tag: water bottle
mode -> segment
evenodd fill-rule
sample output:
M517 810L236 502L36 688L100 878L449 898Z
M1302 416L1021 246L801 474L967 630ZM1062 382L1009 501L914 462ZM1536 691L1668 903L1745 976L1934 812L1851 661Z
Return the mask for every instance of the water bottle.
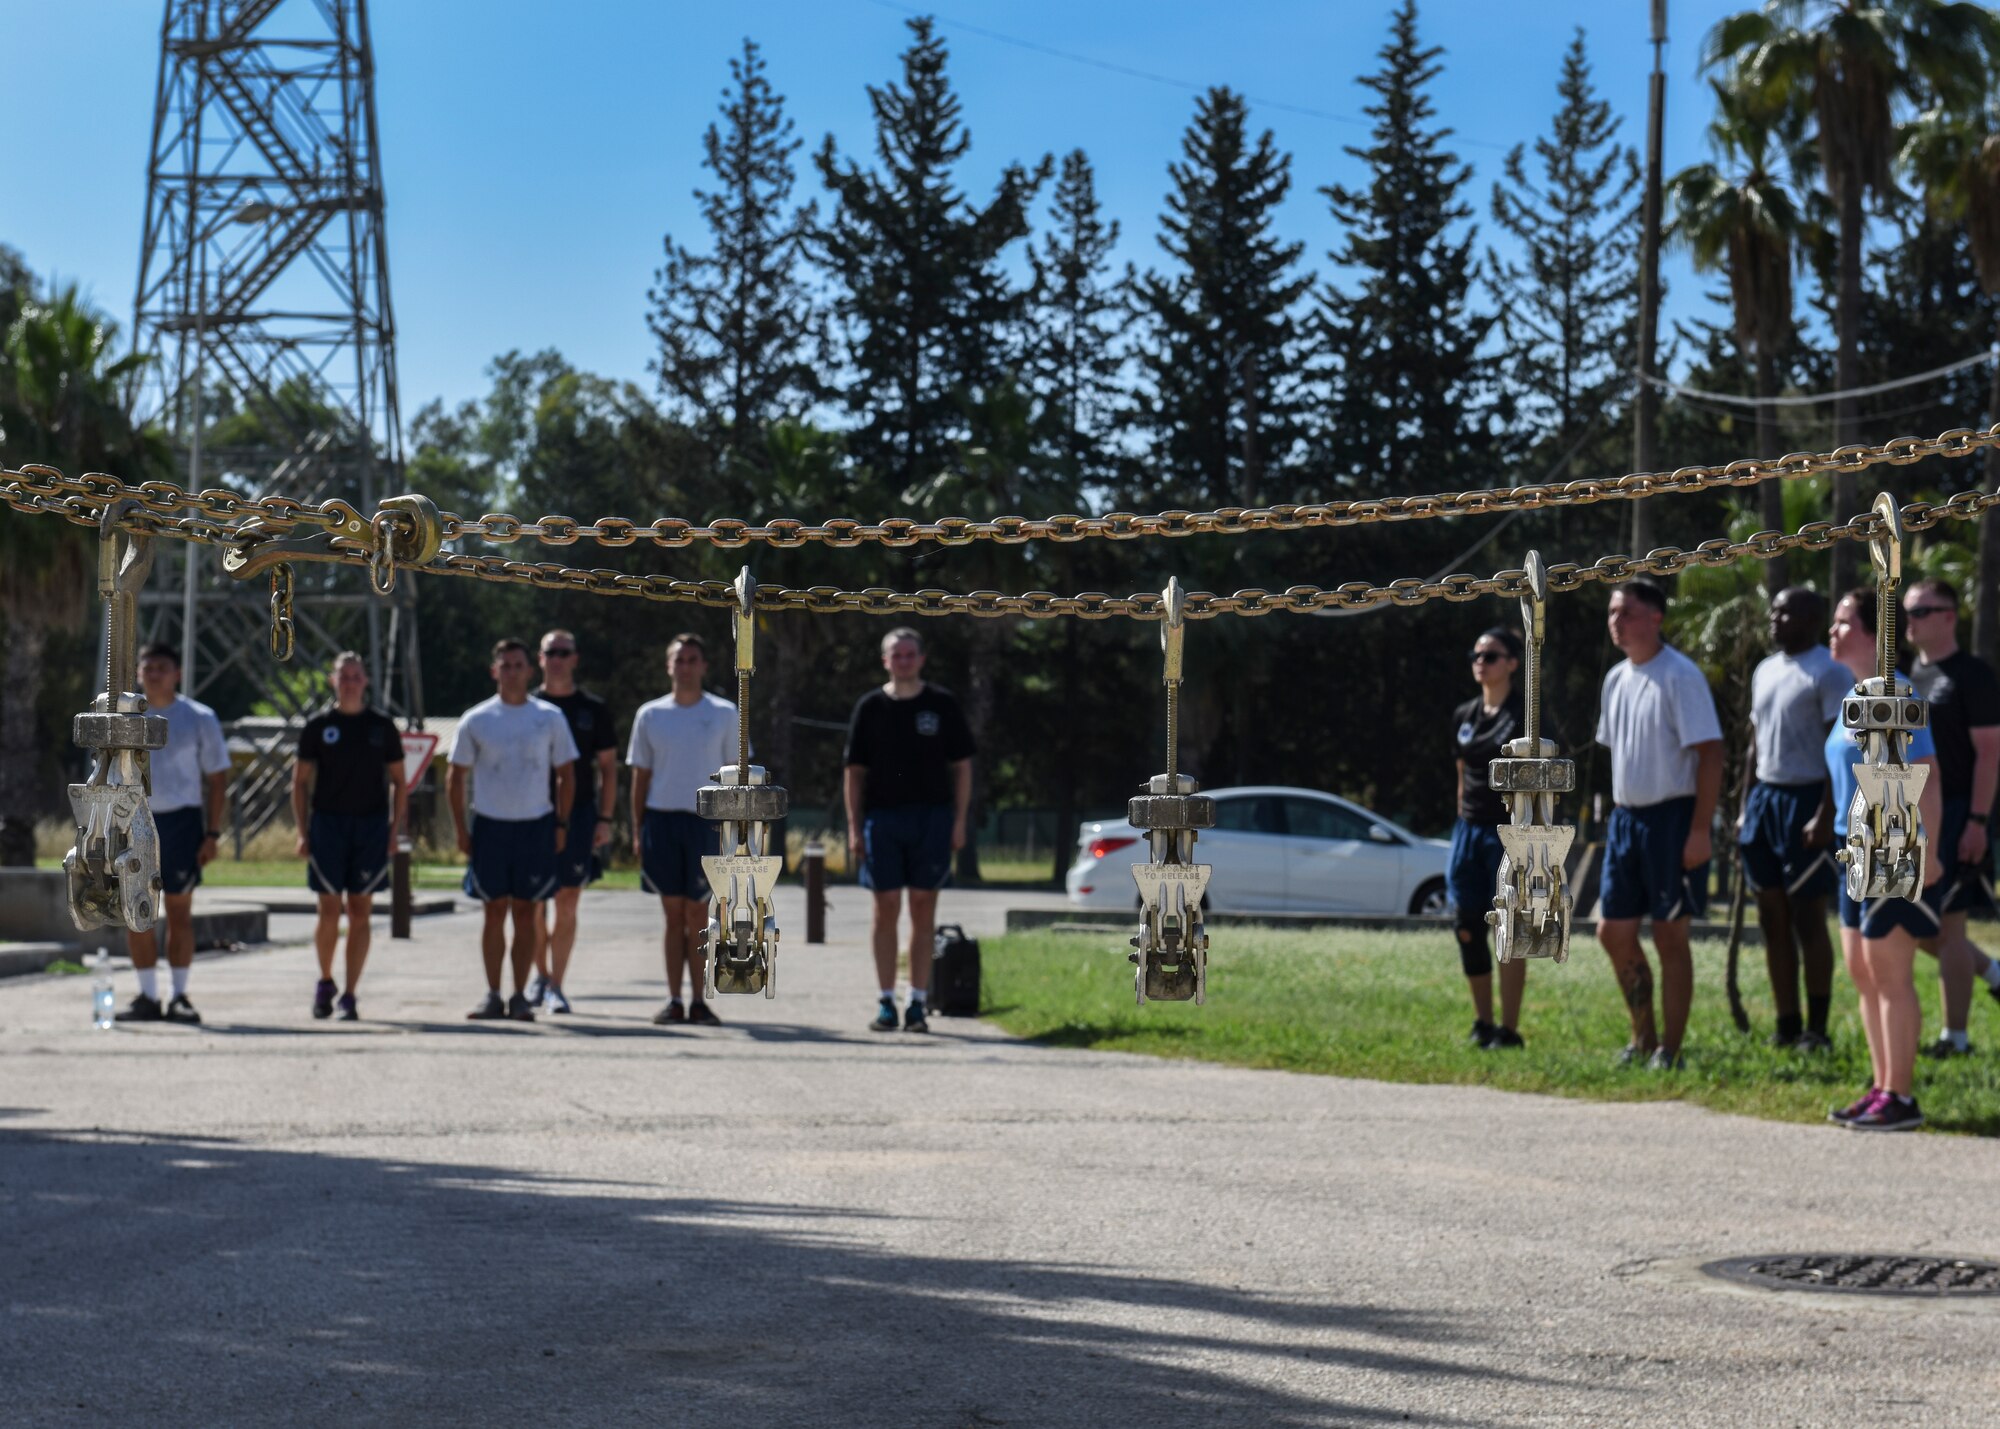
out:
M114 990L107 950L100 946L91 962L94 979L93 983L94 1025L100 1029L111 1029L114 1022Z

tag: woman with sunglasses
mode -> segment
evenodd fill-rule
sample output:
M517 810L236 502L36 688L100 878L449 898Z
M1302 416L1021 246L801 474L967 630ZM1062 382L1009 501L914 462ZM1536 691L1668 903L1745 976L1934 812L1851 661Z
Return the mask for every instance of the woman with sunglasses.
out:
M1872 898L1857 902L1848 896L1844 876L1838 891L1842 946L1846 965L1855 984L1871 1061L1872 1083L1854 1103L1830 1113L1830 1119L1858 1131L1900 1131L1916 1129L1924 1122L1913 1092L1914 1068L1921 1028L1921 1013L1912 976L1918 938L1936 938L1940 927L1936 897L1946 864L1933 840L1926 862L1926 887L1916 899ZM1875 675L1877 654L1877 598L1873 589L1859 588L1840 598L1830 629L1830 653L1860 681ZM1849 830L1849 808L1857 788L1854 766L1862 758L1859 743L1837 722L1827 736L1826 753L1837 840L1843 845ZM1919 801L1919 816L1926 831L1939 830L1941 805L1934 743L1927 727L1913 731L1906 753L1909 762L1931 768Z
M1493 905L1502 850L1497 827L1510 817L1503 798L1488 787L1488 765L1525 727L1522 696L1513 681L1525 648L1519 633L1499 626L1480 634L1471 653L1471 672L1481 692L1456 709L1453 718L1458 810L1446 873L1461 961L1476 1011L1471 1040L1483 1050L1523 1047L1517 1027L1526 964L1516 959L1501 968L1499 1021L1494 1017L1492 964L1486 915Z

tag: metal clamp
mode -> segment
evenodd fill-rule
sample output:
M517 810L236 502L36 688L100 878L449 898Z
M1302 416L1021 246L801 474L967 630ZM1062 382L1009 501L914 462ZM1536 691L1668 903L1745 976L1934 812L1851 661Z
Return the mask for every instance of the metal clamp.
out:
M701 946L708 994L763 992L767 998L775 996L775 961L780 933L772 909L772 892L783 867L782 852L772 853L773 827L788 814L788 791L770 783L766 769L749 763L748 710L749 677L754 671L754 577L745 566L734 583L735 667L738 679L738 761L714 772L711 783L697 790L696 814L720 826L722 852L701 859L711 891L710 914Z
M151 571L151 538L123 530L120 523L138 504L122 499L107 505L100 520L98 589L105 602L106 650L105 688L88 711L74 716L73 737L78 746L94 751L93 769L87 782L67 786L78 836L64 860L70 911L79 930L121 925L135 931L149 931L158 919L160 887L158 833L148 804L150 751L165 747L168 731L166 720L148 713L145 697L136 691L137 597Z
M1509 742L1489 765L1488 786L1505 799L1511 820L1497 829L1503 850L1492 908L1485 920L1494 931L1495 957L1501 963L1544 956L1559 963L1567 960L1572 904L1564 867L1576 831L1574 825L1556 824L1556 795L1575 789L1574 763L1557 757L1558 746L1540 735L1541 663L1546 632L1547 572L1538 551L1529 551L1525 563L1527 589L1520 599L1526 650L1524 692L1525 736Z
M1198 793L1197 781L1178 772L1178 706L1184 666L1185 592L1177 578L1171 578L1162 596L1161 640L1167 703L1167 771L1149 780L1143 793L1129 800L1128 821L1146 834L1150 861L1132 866L1141 904L1141 924L1131 941L1138 1005L1153 999L1205 1003L1208 942L1201 909L1213 866L1193 863L1193 847L1200 829L1214 827L1214 799Z
M1927 723L1927 706L1910 683L1896 676L1895 620L1905 533L1899 510L1889 493L1879 493L1872 506L1879 530L1870 540L1871 563L1877 578L1877 674L1863 681L1843 700L1841 724L1860 744L1863 758L1854 767L1856 790L1848 811L1849 834L1835 856L1842 867L1849 898L1917 897L1925 883L1927 836L1917 810L1931 770L1908 762L1909 737Z

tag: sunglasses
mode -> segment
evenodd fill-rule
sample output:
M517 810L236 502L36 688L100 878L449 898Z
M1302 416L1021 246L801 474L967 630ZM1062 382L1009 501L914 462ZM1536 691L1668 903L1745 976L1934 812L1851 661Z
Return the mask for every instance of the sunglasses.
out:
M1469 657L1472 663L1481 664L1495 662L1504 658L1511 658L1504 652L1476 650L1471 653Z
M1935 605L1933 606L1921 606L1908 608L1905 612L1906 619L1912 619L1921 618L1935 614L1948 613L1956 614L1955 607Z
M546 658L570 658L575 656L577 652L574 647L552 647L542 650L542 655Z

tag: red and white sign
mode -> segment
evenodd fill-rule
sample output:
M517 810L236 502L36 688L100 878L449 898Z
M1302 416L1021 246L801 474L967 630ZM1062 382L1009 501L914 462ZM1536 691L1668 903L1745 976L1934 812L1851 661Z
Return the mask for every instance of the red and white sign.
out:
M432 732L406 731L402 735L406 787L414 789L434 756L441 738Z

